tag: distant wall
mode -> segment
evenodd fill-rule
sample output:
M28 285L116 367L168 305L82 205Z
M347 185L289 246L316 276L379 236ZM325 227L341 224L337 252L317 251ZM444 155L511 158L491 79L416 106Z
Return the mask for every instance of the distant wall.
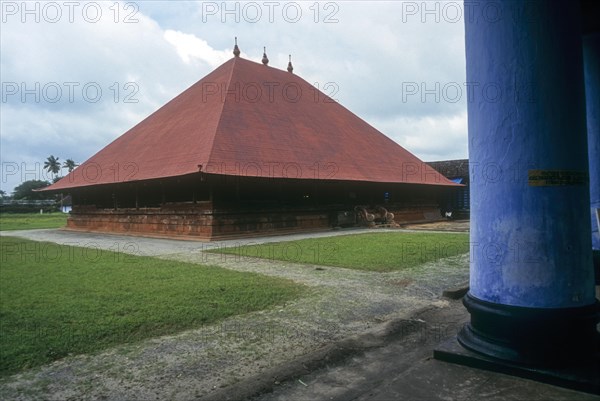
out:
M306 231L319 231L342 225L348 225L348 219L340 220L345 211L333 206L302 208L262 208L224 209L214 208L211 201L194 203L178 203L166 204L159 208L138 208L102 209L91 206L74 206L67 224L67 229L115 233L137 234L149 236L186 237L202 240L212 240L263 235L273 235ZM441 216L438 206L414 206L405 208L390 207L389 211L395 214L395 221L399 223L440 220Z
M173 205L157 208L129 208L111 209L97 208L93 206L74 206L67 222L67 228L79 230L118 233L134 233L152 236L192 236L201 239L210 239L212 235L212 206L210 202L187 205Z
M167 204L160 208L128 209L97 209L93 207L74 207L68 220L67 228L79 230L135 234L154 236L171 236L188 237L203 240L213 240L221 238L233 238L254 235L263 235L310 230L321 230L332 226L330 211L311 210L214 210L211 202L201 202L196 204Z

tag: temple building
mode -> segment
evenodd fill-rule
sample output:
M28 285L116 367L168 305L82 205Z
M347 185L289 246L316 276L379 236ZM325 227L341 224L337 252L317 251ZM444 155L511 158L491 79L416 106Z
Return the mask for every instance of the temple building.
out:
M433 168L447 178L456 183L464 185L454 191L447 193L441 204L443 214L449 218L454 219L469 219L469 213L470 204L469 183L470 178L469 171L469 159L459 159L457 160L448 160L427 162L428 165Z
M266 50L261 64L242 58L236 43L233 57L101 150L47 190L71 195L73 206L68 223L69 229L165 236L189 236L206 240L239 236L312 230L374 222L399 223L440 219L440 200L458 186L293 72L291 60L286 71L269 66Z

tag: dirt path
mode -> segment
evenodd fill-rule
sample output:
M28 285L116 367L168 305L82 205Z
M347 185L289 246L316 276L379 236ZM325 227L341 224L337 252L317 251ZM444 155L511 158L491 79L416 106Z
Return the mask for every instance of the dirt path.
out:
M404 229L408 229L416 231L439 231L462 232L468 232L470 227L470 220L445 220L443 221L433 222L429 223L409 224L404 224L403 227Z
M390 320L406 318L417 310L428 307L445 308L449 303L440 297L442 290L466 282L468 275L468 255L452 257L408 271L388 273L372 273L332 267L323 267L207 253L203 251L202 244L178 241L169 249L162 240L144 239L145 247L165 250L156 253L160 257L198 263L208 263L239 271L247 271L288 278L311 287L308 295L293 302L267 310L227 319L221 323L174 335L116 347L95 355L84 355L69 357L49 365L0 380L0 399L13 400L76 400L106 399L113 400L188 400L210 395L225 387L246 379L299 356L305 355L333 342L374 329ZM94 239L96 245L107 238L101 236ZM109 235L106 246L115 238ZM79 237L82 243L86 237Z

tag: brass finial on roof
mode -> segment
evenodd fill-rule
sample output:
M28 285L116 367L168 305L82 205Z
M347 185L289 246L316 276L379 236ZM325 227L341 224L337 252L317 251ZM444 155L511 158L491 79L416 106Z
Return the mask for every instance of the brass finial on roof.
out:
M264 65L268 65L269 60L266 54L266 47L264 47L264 51L263 55L262 62Z
M233 53L235 57L239 57L240 53L240 50L237 43L237 37L235 37L235 45L233 51Z
M289 60L287 68L287 70L289 73L293 73L293 68L291 60L291 53L289 56Z

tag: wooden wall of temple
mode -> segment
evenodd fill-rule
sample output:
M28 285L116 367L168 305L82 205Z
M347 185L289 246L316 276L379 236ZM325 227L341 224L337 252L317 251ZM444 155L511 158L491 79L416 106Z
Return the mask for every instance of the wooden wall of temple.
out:
M73 192L73 209L67 224L68 229L153 236L176 236L207 240L321 230L341 226L351 226L361 222L355 216L355 207L359 205L369 207L382 206L395 215L395 222L400 224L414 222L434 221L441 219L440 204L441 195L445 189L436 187L400 184L325 182L309 180L279 180L242 177L202 177L191 175L186 177L142 182L126 183L112 186L84 188Z

